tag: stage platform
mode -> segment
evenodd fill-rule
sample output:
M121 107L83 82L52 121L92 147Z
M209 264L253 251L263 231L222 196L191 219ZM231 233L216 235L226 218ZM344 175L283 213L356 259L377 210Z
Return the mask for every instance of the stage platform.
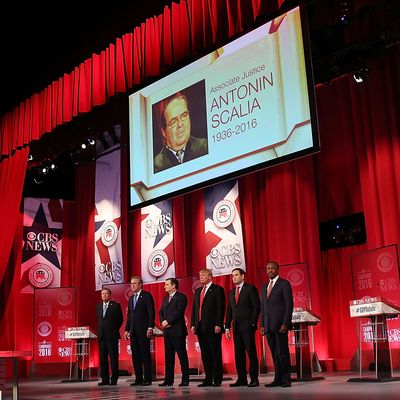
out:
M117 386L98 386L96 381L77 383L61 383L62 377L58 379L20 379L19 384L19 399L24 400L76 400L80 399L91 400L134 399L143 400L173 398L187 398L191 400L215 400L219 399L242 400L265 398L269 400L285 399L298 400L315 400L319 399L330 400L343 400L376 399L381 398L387 400L399 400L400 382L370 383L350 383L346 380L357 375L353 373L324 373L325 380L306 382L294 382L290 388L283 388L279 387L267 388L263 385L273 380L273 374L261 375L259 387L251 388L246 387L230 388L229 386L234 380L224 381L221 387L198 388L198 377L193 377L197 381L191 381L189 387L178 388L180 380L178 376L174 387L158 387L159 381L148 387L131 387L132 377L121 377ZM11 389L9 384L7 389L3 394L3 400L11 397ZM235 376L230 376L235 380Z

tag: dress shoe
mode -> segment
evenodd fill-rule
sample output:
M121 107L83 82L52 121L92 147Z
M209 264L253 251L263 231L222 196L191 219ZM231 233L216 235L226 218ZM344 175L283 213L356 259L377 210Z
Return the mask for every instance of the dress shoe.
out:
M145 382L141 383L141 386L148 386L152 385L152 382L148 381L143 381Z
M164 381L157 386L161 386L159 387L167 386L173 386L173 383L169 383Z
M229 385L231 387L236 387L247 386L247 382L243 382L237 381L236 382Z
M183 381L177 386L182 387L189 386L189 381Z
M215 382L215 384L214 382L212 386L215 387L220 387L221 386L221 382Z
M255 381L252 381L246 386L251 387L255 387L259 386L259 381L253 380Z
M204 381L196 386L201 387L209 387L213 386L211 382L204 382Z
M131 382L130 386L138 386L142 385L142 382L138 382L136 381L132 383Z
M276 387L281 385L281 384L275 381L271 381L273 382L263 385L266 387Z
M288 388L286 387L291 387L291 382L283 382L281 385L281 387Z
M99 381L98 386L107 386L111 383L107 382L100 382Z

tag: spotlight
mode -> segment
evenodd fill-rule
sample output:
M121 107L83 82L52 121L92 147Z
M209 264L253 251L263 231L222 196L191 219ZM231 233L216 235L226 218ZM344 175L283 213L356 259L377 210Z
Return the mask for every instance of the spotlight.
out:
M41 169L41 173L44 175L46 175L49 171L48 167L47 166L43 166Z
M86 149L87 147L88 146L84 143L82 143L81 146L82 149Z
M368 69L369 68L364 67L360 68L356 71L353 73L353 77L356 82L358 83L362 83L366 81L368 77Z
M349 24L352 15L353 7L351 0L339 0L338 9L338 20L339 24L345 25Z
M50 169L51 171L55 171L57 169L57 165L53 162L51 162L50 165Z
M33 155L31 154L29 154L28 161L32 161L33 159Z
M94 146L96 143L95 139L91 138L88 139L88 143L90 146Z

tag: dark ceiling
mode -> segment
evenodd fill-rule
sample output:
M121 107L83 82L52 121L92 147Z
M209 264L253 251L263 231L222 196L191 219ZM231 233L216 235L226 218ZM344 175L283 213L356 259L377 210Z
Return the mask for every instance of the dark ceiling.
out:
M51 3L41 2L11 2L7 4L7 11L3 9L0 16L0 44L2 56L0 83L1 92L0 99L0 114L12 109L35 92L39 92L54 80L69 72L76 66L96 52L103 50L112 42L123 34L131 31L146 18L155 15L161 14L164 6L170 4L173 0L142 1L132 0L105 2L75 1Z

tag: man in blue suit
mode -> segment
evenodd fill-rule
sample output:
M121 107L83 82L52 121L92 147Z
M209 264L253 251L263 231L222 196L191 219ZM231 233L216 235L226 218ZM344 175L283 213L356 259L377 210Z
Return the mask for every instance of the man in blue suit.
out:
M287 387L291 387L290 372L290 356L288 344L288 331L292 326L291 322L293 309L293 302L292 289L289 281L279 277L279 266L277 262L270 260L267 264L266 271L270 281L263 285L261 289L261 334L266 335L273 359L275 370L275 376L273 382L266 384L265 387L273 387L278 386Z
M188 356L186 346L186 338L188 333L185 321L185 311L187 304L187 299L186 295L178 291L179 285L179 281L174 278L170 278L165 281L165 290L168 295L164 299L161 307L159 311L159 317L161 325L163 329L165 356L165 376L164 381L158 386L172 386L174 381L175 354L176 352L180 361L182 376L182 380L179 386L189 386L189 367Z
M132 359L135 372L135 381L130 386L140 385L145 386L151 385L152 381L152 369L150 347L150 340L153 334L154 323L155 319L155 309L153 297L150 292L142 290L143 282L140 276L135 276L131 278L131 287L133 294L130 298L128 304L127 320L124 334L125 338L130 340L132 355Z

